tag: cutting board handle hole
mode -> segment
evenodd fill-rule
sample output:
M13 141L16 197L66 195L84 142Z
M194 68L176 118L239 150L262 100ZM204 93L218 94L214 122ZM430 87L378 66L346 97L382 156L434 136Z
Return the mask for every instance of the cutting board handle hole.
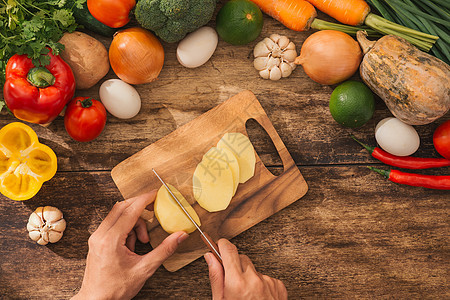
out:
M247 120L245 125L249 138L262 162L265 166L273 175L277 176L282 174L284 169L282 160L272 140L269 135L266 131L259 123L259 122L252 118Z

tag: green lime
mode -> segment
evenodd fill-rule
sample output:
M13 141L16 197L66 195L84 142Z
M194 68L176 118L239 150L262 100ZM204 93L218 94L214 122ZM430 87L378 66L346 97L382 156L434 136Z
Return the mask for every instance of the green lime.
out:
M216 28L219 35L222 39L228 43L236 45L241 45L246 44L256 39L259 35L262 29L263 23L263 18L262 13L258 6L249 0L231 0L224 5L218 13L216 19Z
M372 91L362 82L354 81L346 81L335 88L330 97L329 107L331 114L336 121L343 126L351 128L360 127L370 120L374 112L375 107L375 103Z

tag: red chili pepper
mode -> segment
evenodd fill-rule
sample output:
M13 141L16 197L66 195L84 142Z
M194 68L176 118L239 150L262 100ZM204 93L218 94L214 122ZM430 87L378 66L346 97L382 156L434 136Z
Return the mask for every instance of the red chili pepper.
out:
M6 104L13 114L19 119L30 122L43 124L48 123L57 117L64 107L73 96L75 91L75 80L71 68L58 56L54 55L50 52L46 55L50 56L50 64L44 67L36 67L27 55L20 55L16 54L9 59L6 68L6 81L4 87L4 97Z
M388 165L406 169L425 169L430 168L450 166L450 160L442 158L425 158L406 156L405 157L393 155L385 151L378 147L372 147L365 144L359 141L353 136L351 136L354 140L364 147L373 157Z
M450 176L444 175L445 176L422 175L423 174L408 173L402 172L398 170L382 170L371 167L367 167L370 169L382 175L386 178L393 182L413 186L423 187L433 189L450 190Z

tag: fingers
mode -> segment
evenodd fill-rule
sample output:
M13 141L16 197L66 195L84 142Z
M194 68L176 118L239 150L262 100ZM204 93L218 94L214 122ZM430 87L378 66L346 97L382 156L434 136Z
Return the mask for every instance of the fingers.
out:
M149 238L147 228L145 221L140 218L139 218L134 228L134 230L136 233L137 237L141 243L147 243L149 242Z
M288 299L288 295L287 290L285 286L282 281L275 279L274 279L278 294L278 299L283 299L281 300Z
M241 264L242 271L245 273L251 271L249 272L257 273L257 272L252 262L248 256L244 255L240 254L242 255L239 255L240 260Z
M286 287L284 286L283 282L277 279L269 277L270 276L265 275L261 275L262 280L265 282L267 287L268 287L271 294L275 299L287 299L288 294L287 293Z
M136 239L137 239L136 233L133 229L129 234L126 240L126 246L130 251L134 252L135 248Z
M131 232L129 233L125 243L127 247L130 251L134 252L135 248L136 241L138 238L140 242L144 243L148 243L149 241L148 233L146 227L145 221L139 218L135 226Z
M157 191L155 190L149 193L145 194L129 199L124 201L130 203L117 218L116 222L112 225L111 229L115 235L126 235L133 229L145 207L153 201L155 200Z
M219 251L222 257L225 274L228 276L239 276L242 274L242 270L240 258L236 246L227 240L225 239L220 239L218 242Z
M211 285L212 295L213 300L216 299L222 299L224 291L224 270L222 266L212 253L206 253L204 257L208 265L209 271L209 277Z
M171 256L176 250L179 244L187 238L188 234L182 231L171 234L161 244L152 251L142 257L142 266L145 272L149 276L151 276L161 264Z
M123 212L130 204L130 202L122 201L120 202L116 202L111 210L106 217L101 223L97 229L96 231L98 234L103 233L109 230L114 224Z

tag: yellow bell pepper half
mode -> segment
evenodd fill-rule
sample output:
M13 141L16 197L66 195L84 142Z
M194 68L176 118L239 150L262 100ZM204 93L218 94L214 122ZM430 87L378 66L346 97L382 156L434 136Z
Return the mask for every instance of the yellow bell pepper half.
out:
M3 127L0 131L0 192L7 197L13 200L27 200L33 197L40 189L43 183L49 180L55 175L57 168L57 158L53 150L47 146L40 143L36 134L31 127L19 122L14 122Z

